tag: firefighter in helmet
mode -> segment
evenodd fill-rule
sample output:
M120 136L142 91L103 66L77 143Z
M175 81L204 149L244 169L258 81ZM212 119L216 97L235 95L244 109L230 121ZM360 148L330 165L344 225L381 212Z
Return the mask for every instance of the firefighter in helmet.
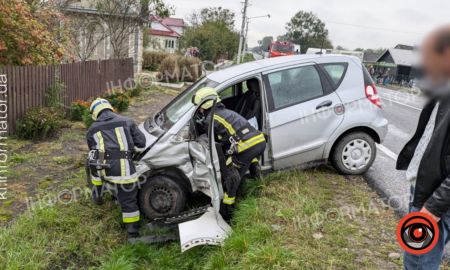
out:
M138 180L132 158L133 151L143 151L146 144L145 136L131 119L120 116L113 112L111 104L105 99L99 98L92 102L90 109L94 122L88 130L86 135L88 146L90 150L90 162L98 166L90 166L90 173L93 186L91 201L96 205L101 205L104 185L108 182L113 185L116 189L118 201L121 207L123 219L129 238L134 238L139 236L139 231L140 225L139 221L140 215L137 202L137 195L138 191L137 182Z
M196 106L205 98L212 95L217 96L217 102L214 113L214 130L215 140L221 143L224 149L227 149L228 156L226 162L227 166L233 166L238 168L240 179L250 168L252 172L260 170L258 159L264 152L266 147L266 142L263 133L256 129L243 117L234 111L226 109L225 105L219 101L221 101L216 92L213 88L206 87L198 90L193 98L193 102ZM235 200L236 192L241 181L239 179L225 192L223 201L221 205L221 213L224 219L231 219L232 210ZM203 124L207 132L208 130L209 120L212 114L210 114L213 101L208 101L201 106L200 111L204 116Z

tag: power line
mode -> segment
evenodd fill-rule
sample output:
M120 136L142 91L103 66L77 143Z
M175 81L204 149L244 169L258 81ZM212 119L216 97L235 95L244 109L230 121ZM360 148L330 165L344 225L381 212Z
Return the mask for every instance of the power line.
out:
M324 20L324 22L332 24L336 24L350 26L368 29L375 30L390 32L413 34L423 35L425 33L420 32L410 31L391 29L387 29L372 27L368 26L358 25L346 23L329 21L328 20ZM286 13L288 12L281 11L271 8L258 4L253 4L254 6L271 11L285 15L294 16L294 14Z

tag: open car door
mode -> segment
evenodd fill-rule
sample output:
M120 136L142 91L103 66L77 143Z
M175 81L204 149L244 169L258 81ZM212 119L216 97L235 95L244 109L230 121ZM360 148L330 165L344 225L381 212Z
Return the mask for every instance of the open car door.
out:
M181 247L182 252L199 245L218 245L226 238L231 230L231 228L223 219L219 212L220 208L220 204L223 199L224 193L222 183L219 158L216 147L214 132L214 113L217 101L217 96L208 96L197 106L191 118L190 126L190 131L193 138L189 146L194 165L194 174L193 178L196 183L203 183L203 188L201 191L211 197L211 202L212 206L198 219L178 224L179 228ZM207 137L200 131L201 127L202 117L200 109L203 104L213 100L213 105L210 110L209 117L209 123L207 133Z

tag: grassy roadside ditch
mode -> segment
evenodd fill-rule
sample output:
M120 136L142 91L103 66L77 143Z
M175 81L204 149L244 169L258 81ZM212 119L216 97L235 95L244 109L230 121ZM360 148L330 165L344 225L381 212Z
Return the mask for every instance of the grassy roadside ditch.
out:
M108 198L102 207L92 206L84 189L86 185L83 164L87 152L84 123L67 121L63 130L55 137L40 141L26 141L10 140L8 150L12 157L9 162L10 199L0 205L0 217L3 221L0 225L0 269L303 269L307 268L320 269L401 269L401 258L395 259L388 257L392 253L402 254L395 237L395 229L399 219L391 209L383 206L361 177L343 177L327 166L306 170L274 173L259 181L247 180L240 191L232 224L233 232L223 246L208 246L196 247L184 253L180 252L179 242L154 245L126 245L126 232L121 225L121 210ZM129 109L121 113L139 123L160 109L179 92L159 87L155 87L133 99ZM80 195L67 203L51 199L66 188ZM327 220L327 214L334 213L333 221ZM30 202L41 202L31 208Z
M0 248L3 258L2 269L187 269L299 269L307 268L330 269L401 269L401 259L389 259L391 252L401 253L395 238L395 229L398 219L392 211L376 202L376 194L370 190L360 177L346 178L339 176L329 166L316 169L275 173L260 181L247 180L242 188L235 215L232 221L233 233L221 247L211 246L198 247L181 254L178 242L154 245L127 245L124 231L120 223L120 210L109 198L103 207L92 206L87 198L82 196L69 205L60 203L26 212L0 231ZM329 209L351 209L334 221L327 221L325 215ZM83 172L81 171L64 184L81 188L85 185Z

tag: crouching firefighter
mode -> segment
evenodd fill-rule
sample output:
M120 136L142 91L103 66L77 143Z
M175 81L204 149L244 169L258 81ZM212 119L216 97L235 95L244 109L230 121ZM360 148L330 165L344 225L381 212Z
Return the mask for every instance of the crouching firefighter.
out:
M89 164L91 179L93 185L91 201L96 205L101 205L106 183L107 181L114 186L117 194L117 198L122 210L123 219L129 238L134 238L139 236L139 231L140 225L139 221L140 215L137 202L137 195L138 191L136 170L132 160L133 151L143 151L145 147L146 141L144 135L132 120L115 114L112 107L108 101L104 99L99 98L92 102L90 109L94 123L91 125L86 134L88 146L90 150L89 159Z
M193 98L193 102L196 106L204 99L209 96L213 95L217 96L217 102L214 113L214 132L216 142L220 142L225 150L226 164L229 169L228 172L230 176L224 182L226 192L225 192L223 201L221 205L220 213L225 220L231 219L232 212L235 201L236 193L242 178L251 166L259 168L258 158L264 153L266 147L266 143L263 133L251 126L246 119L237 113L226 108L218 96L216 91L212 88L205 87L197 91ZM209 120L211 116L210 114L213 101L208 101L201 106L200 111L205 117L203 123L206 131L208 131Z

